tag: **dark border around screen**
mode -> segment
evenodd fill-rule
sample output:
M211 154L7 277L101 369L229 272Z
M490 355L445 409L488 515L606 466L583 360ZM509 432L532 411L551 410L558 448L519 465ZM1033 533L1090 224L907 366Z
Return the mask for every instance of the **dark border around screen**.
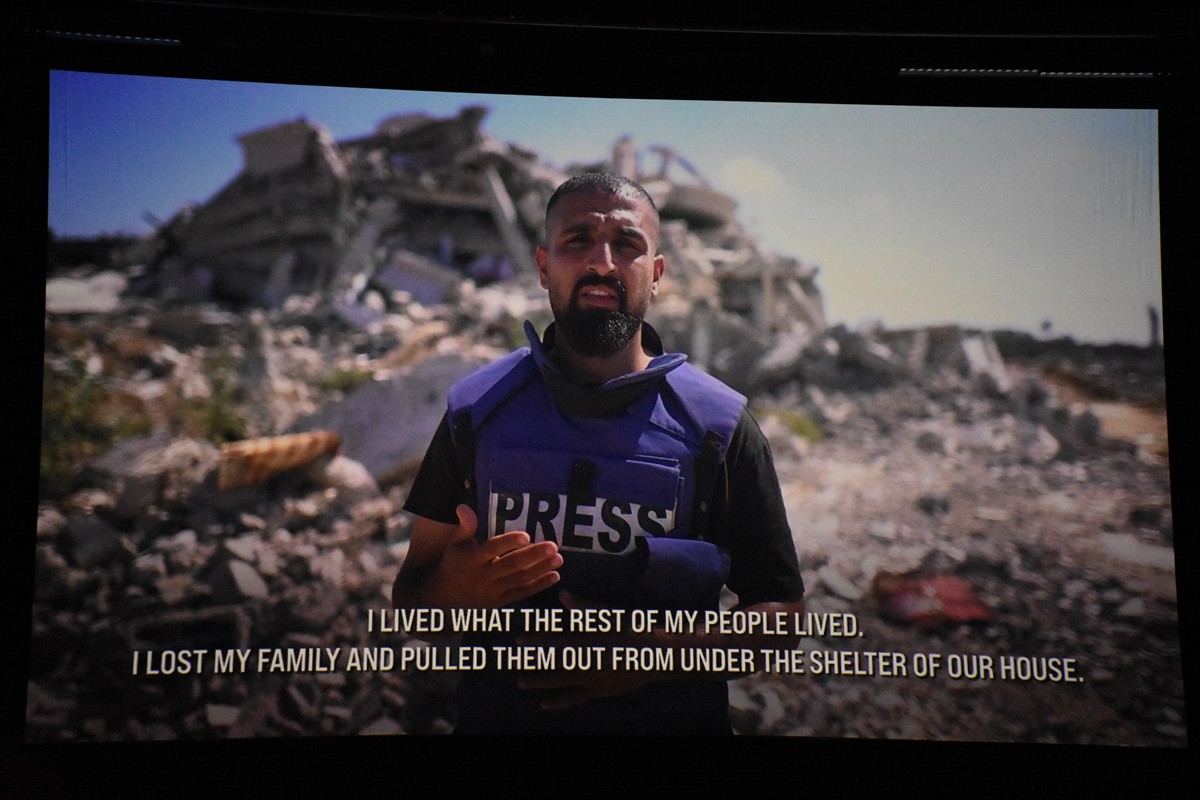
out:
M541 18L433 10L409 16L360 4L335 12L310 1L282 9L108 1L71 14L52 6L41 10L17 32L18 92L17 197L21 215L13 269L9 357L17 403L9 422L19 438L9 481L13 522L4 539L11 605L5 617L3 756L18 784L63 795L95 787L136 794L176 789L184 795L366 785L397 792L418 790L424 776L443 786L465 781L493 787L494 775L523 789L543 782L550 791L577 790L562 778L588 776L589 786L642 786L638 774L678 787L702 786L701 773L716 770L730 789L749 788L757 776L788 777L774 791L836 789L854 795L879 785L948 794L983 789L1087 792L1101 787L1138 788L1141 797L1194 782L1196 722L1196 592L1184 579L1178 589L1191 747L1175 750L1027 745L789 739L673 742L660 753L654 743L454 739L336 739L28 746L21 741L32 566L31 524L36 508L37 419L41 277L48 69L61 69L239 80L538 94L933 105L1157 108L1160 112L1160 181L1164 311L1176 530L1187 531L1198 515L1187 481L1196 465L1196 422L1189 417L1193 387L1191 263L1197 250L1196 66L1197 22L1193 15L1004 21L973 28L896 12L875 21L871 30L835 17L790 21L740 15L598 20L584 12ZM601 83L596 66L615 53L645 61L654 71L634 89ZM1196 568L1196 545L1179 536L1176 545L1179 577Z

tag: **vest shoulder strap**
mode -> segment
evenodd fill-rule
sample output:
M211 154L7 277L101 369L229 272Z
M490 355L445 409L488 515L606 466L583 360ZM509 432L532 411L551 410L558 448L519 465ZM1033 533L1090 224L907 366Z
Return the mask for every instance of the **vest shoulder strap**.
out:
M489 414L508 397L537 374L537 368L529 348L521 348L470 374L452 386L448 394L448 412L452 423L458 414L465 411L470 413L473 428L478 428Z
M484 421L503 401L523 386L537 374L538 370L529 348L521 348L467 376L451 387L448 394L447 413L454 449L464 477L464 487L469 493L474 492L477 432Z
M686 363L666 375L666 379L696 429L706 434L712 431L720 440L719 459L724 459L735 429L747 402L747 398L701 370Z
M666 375L667 381L697 430L702 432L701 450L695 464L696 488L692 519L693 529L697 538L708 540L721 533L712 530L712 512L718 486L721 467L748 399L698 368L686 363ZM727 482L722 488L728 492Z

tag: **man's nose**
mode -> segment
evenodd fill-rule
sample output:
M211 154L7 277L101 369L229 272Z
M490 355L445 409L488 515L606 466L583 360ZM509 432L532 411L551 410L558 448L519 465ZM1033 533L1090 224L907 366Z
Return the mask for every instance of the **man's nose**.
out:
M610 244L606 242L598 242L589 255L588 266L589 270L601 275L606 275L612 272L616 269L612 256L612 249Z

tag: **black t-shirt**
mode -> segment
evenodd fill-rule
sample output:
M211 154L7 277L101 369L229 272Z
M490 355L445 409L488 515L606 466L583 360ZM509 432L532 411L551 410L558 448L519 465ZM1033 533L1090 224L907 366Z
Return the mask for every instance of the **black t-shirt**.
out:
M786 602L802 598L804 589L769 445L753 417L743 409L718 477L713 504L711 541L729 551L730 569L727 584L743 605L769 601ZM465 488L465 479L451 436L448 421L444 415L429 447L404 508L411 513L447 524L457 524L455 509L461 503L474 504L473 493Z

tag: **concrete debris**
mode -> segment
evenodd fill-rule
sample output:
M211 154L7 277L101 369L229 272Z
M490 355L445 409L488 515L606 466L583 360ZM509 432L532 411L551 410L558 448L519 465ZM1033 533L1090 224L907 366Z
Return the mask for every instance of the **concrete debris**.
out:
M189 505L217 464L217 450L210 444L200 440L153 435L128 439L119 443L111 450L88 464L85 471L85 479L92 485L104 488L114 497L113 511L120 519L129 520L143 516L146 508L157 505Z
M1129 564L1151 567L1168 572L1174 572L1175 565L1173 548L1149 544L1139 541L1134 535L1113 533L1103 535L1103 546L1105 551L1113 557Z
M300 422L304 427L326 428L338 431L341 437L344 455L362 464L379 483L393 482L414 475L445 408L446 393L452 384L485 362L452 355L430 357L388 380L372 381L339 401L331 402L315 415Z
M105 563L121 555L122 547L120 532L101 518L91 515L73 515L67 520L65 545L75 566L84 569L89 569Z
M213 601L222 604L238 603L250 599L261 599L268 596L269 590L264 580L250 564L235 558L221 560L211 568L207 581L211 590Z
M696 363L742 392L776 391L791 384L837 388L881 388L907 380L940 381L950 374L995 397L1011 397L1015 384L990 334L949 326L891 332L877 325L853 331L827 323L815 265L764 251L736 219L736 201L714 188L683 155L662 144L639 149L629 136L617 140L607 158L558 170L541 163L534 152L493 139L484 128L488 108L469 105L446 119L413 112L387 117L369 135L337 141L319 123L301 118L240 135L244 169L204 204L178 212L135 250L152 254L131 291L155 298L279 307L302 295L314 296L322 313L353 329L374 330L398 317L413 319L416 308L459 303L483 286L503 286L506 296L522 297L535 278L531 245L540 239L544 204L557 184L569 174L602 168L640 180L662 210L661 245L669 264L652 317L669 348L688 352ZM519 323L529 308L505 313ZM1042 442L1041 458L1054 448ZM273 408L275 421L288 412ZM492 329L508 333L504 321ZM533 300L544 312L544 297Z
M736 201L711 186L685 158L664 145L637 149L628 136L615 143L610 159L561 171L540 163L535 153L494 139L483 130L488 108L472 106L447 119L408 113L386 118L371 135L338 141L314 120L298 119L237 136L244 153L244 169L204 204L182 209L146 240L124 245L119 264L143 257L129 293L165 300L199 303L211 300L239 306L280 307L297 294L321 294L325 308L352 327L365 328L414 302L426 305L455 302L463 285L507 284L534 279L533 244L541 238L543 207L555 187L568 175L594 169L615 169L642 182L662 210L662 248L671 263L661 288L662 299L683 298L697 309L697 319L670 323L669 346L696 352L699 363L739 388L752 388L751 367L779 335L819 341L827 325L815 265L763 251L735 218ZM100 292L74 278L59 278L51 289L51 313L115 311L113 291ZM766 368L766 380L773 380L777 367Z
M121 293L126 289L127 281L126 276L110 271L103 271L86 278L52 278L47 281L46 294L46 309L48 313L62 314L83 313L105 313L115 311L119 305Z
M829 564L820 567L817 574L822 584L834 595L847 600L856 601L862 599L866 592Z

